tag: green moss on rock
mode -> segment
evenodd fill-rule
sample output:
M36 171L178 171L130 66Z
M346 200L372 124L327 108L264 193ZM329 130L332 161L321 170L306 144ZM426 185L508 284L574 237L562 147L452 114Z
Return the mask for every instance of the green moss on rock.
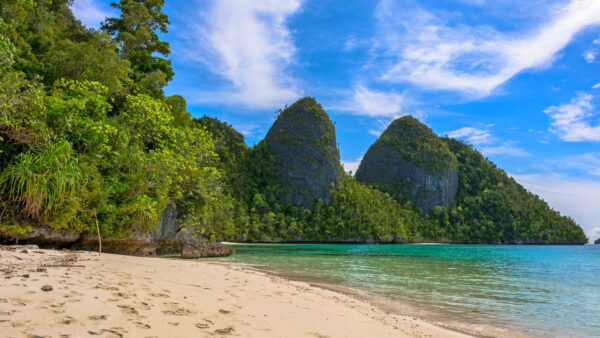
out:
M304 97L281 112L263 141L275 157L271 167L277 175L281 189L280 200L283 202L305 207L309 207L315 199L330 200L330 194L327 188L332 184L336 185L341 181L342 171L340 164L340 157L336 142L335 129L327 114L314 98Z
M429 212L433 207L440 205L447 205L455 196L458 184L456 164L456 158L445 143L429 128L411 116L405 116L392 122L380 137L369 149L365 155L357 171L356 176L358 180L366 184L374 185L400 199L410 199L425 212Z

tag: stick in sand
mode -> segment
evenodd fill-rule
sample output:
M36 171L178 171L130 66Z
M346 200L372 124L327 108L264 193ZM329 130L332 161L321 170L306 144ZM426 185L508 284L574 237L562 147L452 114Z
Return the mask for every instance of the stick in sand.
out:
M99 255L101 255L101 236L98 222L96 210L94 207L94 215L97 228L98 237L99 249Z

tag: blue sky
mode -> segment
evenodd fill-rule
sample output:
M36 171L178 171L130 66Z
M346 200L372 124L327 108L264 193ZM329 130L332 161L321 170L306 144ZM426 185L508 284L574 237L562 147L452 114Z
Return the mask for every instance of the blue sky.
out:
M193 116L211 115L228 122L244 134L250 146L262 139L273 121L275 111L303 96L313 96L322 104L335 123L342 160L347 170L355 170L367 149L394 118L411 114L430 126L436 133L467 140L521 183L563 213L574 218L593 239L600 237L600 29L600 0L421 0L337 1L327 0L167 0L164 9L172 23L164 39L171 43L171 57L176 76L165 92L184 96ZM108 0L74 0L74 14L90 27L97 27L104 17L116 15Z

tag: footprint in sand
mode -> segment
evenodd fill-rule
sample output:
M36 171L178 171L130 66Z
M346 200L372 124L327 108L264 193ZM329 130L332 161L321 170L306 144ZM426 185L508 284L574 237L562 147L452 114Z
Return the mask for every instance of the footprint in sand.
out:
M76 322L75 318L68 316L66 316L59 322L64 325L69 325L73 323L74 322Z
M125 314L128 314L133 315L138 314L138 311L134 308L132 306L119 304L117 307L121 308L121 312Z
M204 323L197 323L194 325L198 328L203 329L209 328L209 325Z
M92 315L94 316L89 316L88 319L93 320L104 320L108 319L108 316L106 315Z
M151 310L153 306L151 304L144 302L138 302L137 304L144 308L144 310Z
M151 327L150 325L139 322L135 322L136 327L143 329L150 329Z
M112 328L110 329L103 329L99 332L92 331L88 331L89 336L90 335L102 335L105 337L118 337L120 338L124 336L124 333L127 333L125 330L123 333L118 330L122 328Z
M122 292L117 292L119 293L113 293L112 295L116 297L119 297L127 299L130 297L128 295Z
M162 313L167 315L182 316L188 316L192 314L193 314L193 312L187 309L183 308L175 308L177 309L167 310L163 310Z
M228 328L218 329L214 331L215 334L226 335L231 334L235 331L234 328L230 327L226 327Z
M170 296L165 294L159 293L151 293L150 295L153 297L159 297L166 298L170 298Z

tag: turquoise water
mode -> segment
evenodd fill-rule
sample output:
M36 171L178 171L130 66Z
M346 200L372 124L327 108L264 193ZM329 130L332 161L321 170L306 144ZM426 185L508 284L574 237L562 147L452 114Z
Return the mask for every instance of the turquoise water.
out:
M534 336L564 336L585 337L600 336L600 245L572 246L499 246L477 245L340 245L318 244L235 244L236 254L223 260L251 265L299 279L337 284L367 291L383 305L442 324L488 334L492 328Z

